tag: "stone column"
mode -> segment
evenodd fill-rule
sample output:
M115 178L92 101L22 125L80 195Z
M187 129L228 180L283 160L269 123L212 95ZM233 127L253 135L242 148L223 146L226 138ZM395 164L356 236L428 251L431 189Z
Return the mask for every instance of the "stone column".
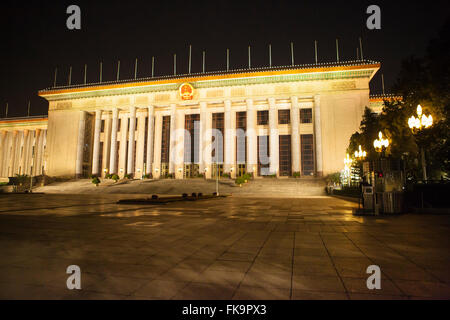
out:
M279 142L278 119L278 110L274 98L268 98L269 108L269 130L270 134L269 139L270 161L270 174L275 174L279 177Z
M200 134L199 143L199 173L203 174L205 173L204 154L205 136L204 138L206 125L205 123L206 119L206 109L207 105L206 102L200 102L199 112L200 114L200 124L199 129L200 131L199 136Z
M20 151L19 158L19 169L18 173L21 174L26 174L26 164L27 144L28 140L29 130L23 130L21 134L21 141L19 144L19 153Z
M14 176L15 172L15 163L17 144L18 136L18 132L16 129L12 134L11 148L11 152L9 164L9 168L8 176Z
M291 110L290 114L291 120L290 118L291 126L291 141L292 163L292 172L300 172L300 145L299 124L300 120L299 116L298 97L293 95L291 98Z
M185 133L184 131L185 117L184 110L178 110L178 113L176 117L176 126L175 130L176 138L174 153L175 177L177 179L183 179L184 163L184 137Z
M112 120L109 111L106 115L104 130L103 135L103 157L102 162L104 165L105 173L102 173L103 176L110 173L110 166L109 168L110 161L111 139L111 130Z
M211 145L212 137L212 113L207 110L207 102L200 102L200 107L201 113L200 117L201 123L200 128L201 152L201 164L202 164L200 172L205 174L205 179L210 179L212 175L211 174L212 167L211 163L212 159L212 143Z
M136 110L135 106L131 106L129 111L130 125L129 129L128 150L127 170L127 174L129 174L133 175L134 173L134 161L135 141L136 119Z
M322 176L323 172L323 165L322 158L323 160L322 152L322 148L321 127L321 123L320 100L320 95L315 95L314 98L314 131L315 141L316 173L318 176Z
M253 173L255 177L257 174L257 135L256 130L257 112L253 104L253 99L246 99L247 107L247 167L247 173Z
M33 174L34 161L33 146L35 145L36 141L36 132L35 130L31 130L28 134L29 138L28 139L28 153L26 162L27 174L28 172L31 177Z
M224 172L230 174L233 179L236 173L235 162L235 147L236 149L235 142L235 115L233 123L233 118L234 112L231 111L231 100L227 100L223 102L225 106L224 121Z
M174 174L175 172L175 160L176 132L176 105L171 103L170 108L170 138L169 159L169 174Z
M34 130L29 130L28 134L27 145L26 143L25 164L25 168L24 173L31 176L32 175L31 168L33 161L33 152L34 134L35 134Z
M137 114L137 135L136 154L135 169L136 173L136 177L141 178L145 174L144 169L144 154L147 150L144 150L146 131L145 133L145 128L146 116L144 112L141 112Z
M161 171L161 154L162 132L162 116L160 112L159 112L155 114L155 119L154 142L154 146L153 159L152 172L153 178L157 179L160 177Z
M147 151L146 158L146 173L148 174L152 173L153 154L154 150L153 151L154 145L154 106L149 106L148 109L148 119L147 117L148 124L147 128L148 130L146 134L147 134L147 148L146 153Z
M5 130L0 132L0 177L3 177L4 175L4 165L3 161L7 154L7 143L6 145L7 139L6 140L7 134L6 136L7 131Z
M120 133L121 131L120 143L119 158L118 173L120 177L124 177L126 169L127 151L128 126L128 116L129 115L125 114L121 117L121 124Z
M43 165L42 174L45 175L47 171L47 164L48 152L46 147L47 139L47 129L43 129L41 134L42 136L42 159Z
M93 151L92 174L94 175L98 175L100 174L99 161L100 139L101 123L101 117L102 111L100 110L96 110L95 115L95 121L94 138Z
M41 133L41 129L36 129L35 141L34 156L33 168L34 174L35 176L39 176L41 174L40 169L40 151Z
M117 168L117 142L118 120L118 109L114 108L112 112L112 119L111 138L110 159L109 172L112 174L116 174L118 173Z

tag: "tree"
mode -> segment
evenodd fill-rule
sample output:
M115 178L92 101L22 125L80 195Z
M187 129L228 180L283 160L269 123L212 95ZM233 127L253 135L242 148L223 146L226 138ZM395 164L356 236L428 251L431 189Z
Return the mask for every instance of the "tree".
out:
M369 108L365 109L359 132L354 133L351 137L347 152L353 154L360 144L367 153L367 160L374 160L377 156L373 146L373 141L381 130L391 143L385 155L404 159L409 164L415 163L416 165L410 167L417 171L415 175L420 176L421 167L417 165L421 148L425 150L430 177L439 178L442 173L450 173L450 76L450 21L448 18L438 37L429 42L426 55L422 58L410 57L403 61L399 75L393 90L402 95L402 100L389 101L385 100L382 112L378 115L373 114ZM416 114L416 110L418 103L422 106L424 114L432 114L434 123L432 127L413 133L407 123L409 117Z

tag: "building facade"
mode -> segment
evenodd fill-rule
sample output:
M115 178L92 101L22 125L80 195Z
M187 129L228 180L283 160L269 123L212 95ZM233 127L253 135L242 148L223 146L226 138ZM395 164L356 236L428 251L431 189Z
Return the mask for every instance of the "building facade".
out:
M48 121L45 125L45 152L39 143L44 129L36 127L32 142L22 142L16 145L40 145L34 156L41 157L36 174L42 173L42 162L47 175L65 177L87 177L93 175L117 174L121 177L128 175L138 178L147 175L158 178L170 175L179 179L203 175L207 178L227 174L234 178L247 172L256 177L267 175L286 176L321 176L341 170L350 136L358 130L365 106L370 107L369 82L380 67L378 62L362 60L347 62L195 74L43 89L38 94L49 101ZM29 141L30 133L23 133L9 121L9 129L0 122L0 133L3 158L9 160L0 162L2 176L17 173L17 163L21 163L15 152L8 149L12 140ZM30 174L29 165L20 166L19 172Z
M44 174L46 164L44 160L46 150L47 128L47 117L29 117L25 118L5 119L0 120L0 178L12 177L17 174L22 175L36 176Z

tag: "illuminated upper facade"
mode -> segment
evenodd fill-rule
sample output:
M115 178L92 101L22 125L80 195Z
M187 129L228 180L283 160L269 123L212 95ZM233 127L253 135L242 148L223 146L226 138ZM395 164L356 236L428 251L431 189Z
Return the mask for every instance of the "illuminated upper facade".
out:
M367 60L348 62L214 72L53 88L42 90L38 94L49 101L48 124L45 158L45 173L51 176L84 176L116 173L122 177L127 174L138 178L147 173L156 178L170 174L178 178L192 177L201 174L209 178L226 173L233 177L248 171L256 177L265 175L290 176L297 173L303 176L319 176L340 171L351 134L358 130L364 109L369 105L369 82L380 67L379 63Z

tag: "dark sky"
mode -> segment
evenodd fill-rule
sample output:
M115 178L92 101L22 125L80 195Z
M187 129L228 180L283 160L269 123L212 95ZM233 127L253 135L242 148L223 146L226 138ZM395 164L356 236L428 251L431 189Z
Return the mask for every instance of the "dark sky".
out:
M73 66L72 84L83 83L84 63L88 65L87 82L97 82L99 75L99 62L103 61L103 81L115 80L117 60L121 60L121 79L132 78L134 74L134 59L139 58L138 77L150 76L151 70L151 57L156 56L156 75L167 75L173 73L173 53L178 54L177 73L186 73L188 66L188 45L193 44L192 72L201 72L201 52L205 49L207 70L224 70L226 66L226 48L230 49L231 68L247 67L247 46L252 45L252 67L268 66L268 43L272 44L273 65L290 65L290 41L294 42L295 64L314 63L314 40L318 40L319 62L336 61L335 39L339 38L340 60L355 60L358 37L362 35L364 58L380 61L382 67L371 83L372 94L381 92L381 71L385 75L386 91L395 82L402 60L410 55L422 56L429 40L434 37L448 16L449 6L448 1L335 1L284 0L268 1L195 0L175 1L81 1L2 1L0 12L0 115L4 117L6 101L9 103L9 116L24 116L27 112L27 101L31 99L31 115L46 114L48 105L45 100L37 96L37 91L52 86L55 67L58 67L58 85L67 84L69 66ZM381 7L381 30L367 30L366 25L366 7L372 3ZM81 7L81 30L68 30L66 26L66 7L75 3Z

